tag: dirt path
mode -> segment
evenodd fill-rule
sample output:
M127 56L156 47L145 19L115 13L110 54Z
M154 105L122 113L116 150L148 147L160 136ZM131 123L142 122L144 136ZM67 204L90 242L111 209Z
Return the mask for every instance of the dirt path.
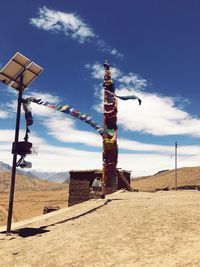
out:
M0 261L3 266L119 266L168 266L177 266L181 267L188 266L200 266L200 192L196 191L169 191L153 193L122 192L108 196L109 200L107 204L96 210L83 216L77 216L91 208L101 204L101 200L95 200L87 202L65 209L64 213L49 217L44 220L30 224L20 229L20 234L15 234L11 236L6 236L0 233ZM27 237L22 237L23 233L26 233Z

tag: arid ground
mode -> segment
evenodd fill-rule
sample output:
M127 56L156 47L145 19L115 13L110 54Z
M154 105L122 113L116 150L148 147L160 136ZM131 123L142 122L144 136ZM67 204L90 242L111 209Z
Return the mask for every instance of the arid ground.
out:
M158 189L174 187L174 170L152 176L140 178L132 181L133 188L141 190L137 192L129 192L122 190L107 196L105 200L91 200L71 207L67 207L68 190L66 185L51 185L38 181L31 184L28 193L19 181L23 178L18 179L18 190L15 194L14 213L14 221L32 218L27 221L22 221L12 224L12 234L8 236L5 232L5 227L0 227L0 266L25 266L71 266L75 267L84 266L105 266L168 267L200 267L200 190L183 190L155 191ZM200 185L200 167L184 168L178 170L178 186L185 185ZM1 225L5 224L5 211L8 200L8 192L0 192L0 203ZM45 215L41 215L45 205L60 206L62 209Z
M152 190L168 188L174 188L175 186L175 171L173 170L167 170L169 171L162 172L155 175L143 177L139 177L138 179L133 179L132 182L132 187L136 189L143 190L147 189L148 190ZM183 186L188 186L186 185L193 186L200 186L200 167L183 167L185 168L181 168L177 169L177 185L178 187Z
M13 210L13 222L15 222L30 218L41 215L43 214L43 210L44 206L50 206L57 207L55 206L62 208L67 207L68 203L68 189L66 186L66 189L55 191L38 191L26 192L16 191L15 194L15 198ZM7 210L9 197L9 193L7 192L5 193L0 193L0 226L5 225L7 221Z
M107 200L91 200L65 209L42 216L37 221L19 225L11 236L7 236L3 233L0 234L0 258L1 266L107 266L167 266L186 267L199 266L200 258L200 191L160 191L155 193L139 192L125 192L121 191L107 196Z
M68 185L49 182L39 179L32 178L22 175L17 174L16 177L13 213L13 222L26 219L31 218L35 216L42 215L44 206L59 206L60 208L67 207L68 195ZM7 220L7 214L9 198L10 182L10 176L11 176L9 172L0 172L0 226L5 225Z

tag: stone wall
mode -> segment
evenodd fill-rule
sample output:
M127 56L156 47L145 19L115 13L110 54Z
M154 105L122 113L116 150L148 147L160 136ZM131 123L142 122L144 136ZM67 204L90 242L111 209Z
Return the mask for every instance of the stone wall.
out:
M94 189L92 186L93 183L96 178L101 179L102 177L102 170L85 170L83 171L70 171L69 195L68 202L68 206L71 206L88 200L91 198L97 198L97 195L100 196L100 192L97 188L97 194L95 194ZM126 188L123 183L122 179L117 179L117 188L116 186L113 190L113 187L107 187L106 190L106 194L112 193L112 192L116 191L116 189ZM120 170L120 172L122 172L126 178L126 179L130 186L130 172L124 170Z
M90 188L95 178L95 170L87 170L83 171L70 171L70 176L69 191L68 206L71 206L76 204L81 203L90 199Z

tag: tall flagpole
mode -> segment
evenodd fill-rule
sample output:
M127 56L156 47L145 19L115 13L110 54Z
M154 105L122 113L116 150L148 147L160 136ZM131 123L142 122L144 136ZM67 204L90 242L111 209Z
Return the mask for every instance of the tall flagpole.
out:
M105 60L104 67L104 79L103 88L104 92L103 117L103 125L104 129L106 129L109 134L105 134L103 138L103 160L102 183L102 198L104 198L106 193L110 191L115 190L116 186L117 169L116 168L118 156L117 135L117 99L115 95L115 86L112 80L111 75L110 67L109 63Z

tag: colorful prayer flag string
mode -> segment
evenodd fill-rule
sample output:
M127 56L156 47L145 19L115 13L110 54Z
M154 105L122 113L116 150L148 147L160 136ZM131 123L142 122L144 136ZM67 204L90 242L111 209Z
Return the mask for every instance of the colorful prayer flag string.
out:
M65 105L59 104L55 104L47 102L45 102L40 99L34 98L35 97L30 97L23 100L23 104L25 113L25 117L28 118L28 114L31 114L29 108L29 106L31 102L51 108L59 111L65 114L69 115L78 119L86 123L92 127L104 138L109 135L110 136L112 137L113 136L113 132L112 130L104 129L95 122L92 118L92 117L85 113L83 113L76 109L68 105L64 104Z

